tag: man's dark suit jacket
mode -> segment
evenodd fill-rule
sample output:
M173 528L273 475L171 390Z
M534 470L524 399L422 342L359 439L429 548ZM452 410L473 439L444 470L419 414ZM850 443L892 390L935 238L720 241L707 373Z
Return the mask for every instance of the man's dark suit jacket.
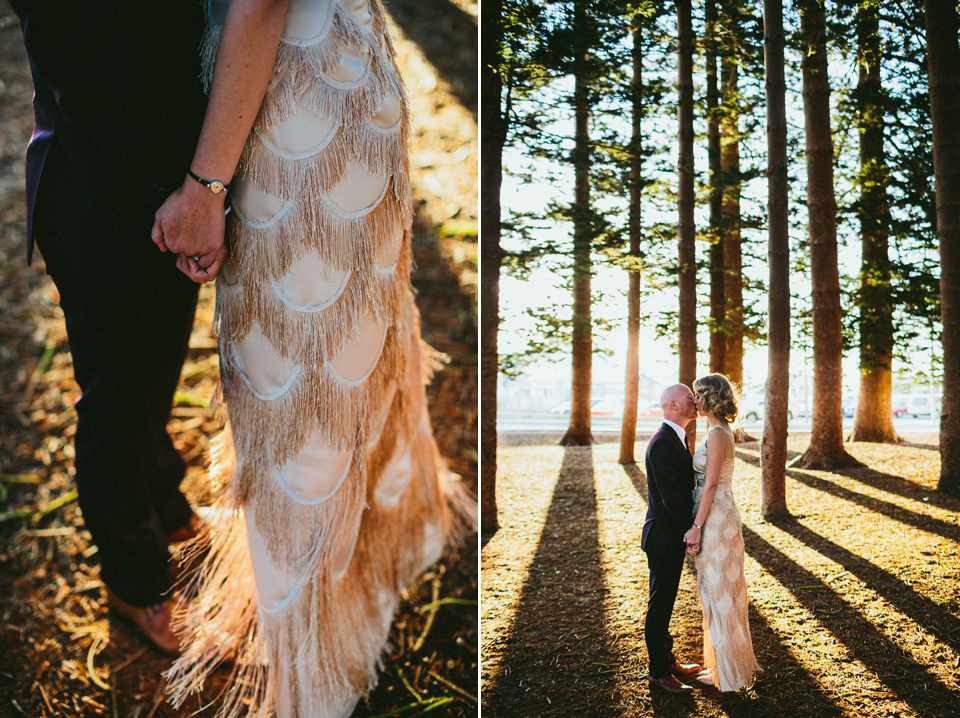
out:
M653 541L660 546L683 542L683 536L692 525L693 493L695 478L690 454L672 427L664 423L648 444L646 455L646 468L648 491L648 509L642 533L642 547L646 552L649 542Z
M133 213L147 221L167 196L183 182L195 149L206 102L199 79L199 49L204 25L200 0L95 0L10 0L20 19L36 90L34 99L35 129L26 153L29 262L38 217L47 210L42 181L51 147L57 143L73 165L68 169L77 188L67 208L59 197L56 217L65 222L96 222Z

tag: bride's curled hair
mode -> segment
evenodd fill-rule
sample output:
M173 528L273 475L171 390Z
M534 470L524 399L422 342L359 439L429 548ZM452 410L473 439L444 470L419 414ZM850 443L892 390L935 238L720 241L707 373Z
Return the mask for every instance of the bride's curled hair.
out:
M734 424L738 416L740 398L739 393L727 376L719 373L715 373L696 379L693 384L693 389L700 397L700 409L705 413L714 415L730 424Z

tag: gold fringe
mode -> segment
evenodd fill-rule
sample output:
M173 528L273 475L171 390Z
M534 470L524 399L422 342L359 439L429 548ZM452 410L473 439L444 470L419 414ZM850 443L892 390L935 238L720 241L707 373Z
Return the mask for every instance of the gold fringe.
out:
M386 131L371 122L368 118L345 130L351 134L350 144L356 157L371 174L389 174L395 172L397 168L405 168L408 162L407 147L409 132L409 112L405 98L401 103L401 115L396 130Z
M203 84L204 90L208 95L212 82L214 66L222 30L222 26L208 24L201 42L200 51L201 73L200 78Z
M285 157L274 152L256 132L249 138L238 165L237 176L251 180L259 190L278 197L290 198L299 194L303 179L312 186L312 190L325 194L331 190L341 181L348 162L355 157L371 174L384 175L394 174L401 167L406 174L407 156L406 150L409 131L405 107L395 131L381 132L378 127L366 121L359 123L354 127L340 127L326 146L309 156L294 158Z
M225 395L238 453L245 458L239 464L236 478L241 505L253 495L255 482L267 475L274 465L281 466L299 452L308 436L319 429L325 441L336 451L345 451L358 443L365 444L365 432L372 419L379 415L376 409L394 379L408 363L408 346L399 338L397 327L389 327L382 352L372 374L359 384L348 383L335 376L329 366L305 367L292 388L281 397L268 401L257 398L242 379L232 376L225 385ZM221 360L221 372L230 375L236 369L229 360ZM227 387L232 387L232 392L227 394Z
M337 271L357 270L365 273L375 269L375 259L392 237L391 231L399 224L405 228L412 224L412 210L409 200L396 197L410 184L405 173L392 176L382 201L367 214L353 218L340 216L324 203L320 193L303 188L303 197L269 228L263 229L250 226L240 216L234 224L233 247L238 267L246 274L249 267L260 267L267 277L278 278L286 274L294 262L311 249L316 249L323 261Z
M376 275L365 282L362 276L354 273L347 281L347 286L340 296L331 306L316 312L299 311L285 305L270 282L251 283L251 289L244 292L233 292L225 296L221 309L226 325L232 329L225 339L238 344L247 334L253 321L257 321L263 334L277 352L299 366L318 366L338 355L345 342L354 336L364 316L371 315L380 323L388 323L393 320L408 288L396 280L402 269L399 262L392 275L384 277Z
M406 148L410 118L381 2L371 0L372 26L362 27L340 0L331 0L331 27L324 38L309 48L280 43L273 81L256 122L260 129L280 123L299 105L343 123L329 144L309 158L286 159L275 154L253 134L244 151L239 172L266 193L297 200L289 213L268 229L254 229L234 215L227 222L239 281L233 286L218 282L222 390L226 403L227 427L215 441L208 492L216 496L206 529L187 551L211 550L187 592L196 591L199 598L179 606L174 624L185 638L184 653L167 674L172 700L179 707L218 663L233 659L234 670L217 712L223 718L273 716L275 696L288 698L295 716L327 718L341 703L372 689L399 591L439 554L440 542L427 543L429 526L439 539L457 539L476 525L476 504L448 471L431 436L423 386L438 365L438 355L420 340L419 318L410 286L412 209ZM308 438L317 431L333 449L353 452L349 473L335 495L315 506L294 501L277 483L274 470L299 454ZM271 402L256 398L238 371L232 346L243 339L255 319L271 344L302 371L289 392ZM283 303L273 288L299 259L314 251L334 270L353 272L342 294L322 312L302 312ZM288 568L299 591L279 611L258 610L244 512L250 512L272 562ZM324 200L354 156L369 172L390 177L382 202L362 217L344 217ZM328 364L355 332L362 317L371 314L387 326L384 347L371 374L359 382L343 381ZM377 483L396 451L410 450L414 475L394 506L380 506L376 498ZM347 46L369 53L369 75L361 86L339 90L321 79L334 73ZM402 99L400 127L384 133L366 122L391 94ZM332 552L355 528L360 520L355 552L342 578L333 577ZM376 257L388 247L399 223L404 235L398 264L388 273L377 268ZM210 82L220 31L210 27L203 45L205 82Z
M328 499L318 504L302 504L292 499L278 484L281 479L270 469L253 484L251 494L246 504L253 506L256 526L263 538L272 562L286 567L297 576L308 576L316 574L321 566L328 564L332 555L351 526L354 517L363 510L366 500L366 474L362 448L358 442L353 451L352 461L346 478L336 493Z

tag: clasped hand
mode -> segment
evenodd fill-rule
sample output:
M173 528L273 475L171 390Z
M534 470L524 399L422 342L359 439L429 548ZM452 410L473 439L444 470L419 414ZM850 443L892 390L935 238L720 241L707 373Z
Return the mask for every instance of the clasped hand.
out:
M694 555L698 553L700 549L701 534L701 530L695 526L692 526L685 534L683 538L686 545L686 555Z
M170 195L156 213L151 238L162 251L170 251L179 255L176 261L177 268L194 281L202 283L212 281L229 254L224 239L225 222L222 196L211 192L208 188L188 177L182 186Z

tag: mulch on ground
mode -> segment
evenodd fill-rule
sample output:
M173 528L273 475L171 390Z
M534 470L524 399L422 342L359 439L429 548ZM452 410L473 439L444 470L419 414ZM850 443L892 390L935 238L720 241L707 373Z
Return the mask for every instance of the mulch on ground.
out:
M646 486L642 463L647 437L637 443L641 466L618 465L619 443L612 441L578 449L555 446L556 436L503 434L498 461L497 495L501 529L482 538L481 620L483 625L481 699L484 715L505 718L515 716L957 716L960 704L960 501L935 492L940 459L936 436L908 436L904 445L853 443L847 448L865 466L838 472L787 469L787 500L792 517L768 523L760 516L759 444L738 444L733 488L743 518L751 632L762 671L752 687L728 695L704 687L685 697L650 691L643 631L649 571L639 542L646 509ZM681 660L700 661L702 627L693 561L687 561L671 626ZM790 457L798 455L809 443L809 434L789 437Z
M4 0L0 0L0 505L0 716L115 716L143 718L187 716L216 699L229 671L216 672L200 698L177 711L164 702L162 672L171 664L128 625L108 614L98 576L97 557L77 509L72 478L74 403L78 397L56 291L43 272L42 257L27 269L24 256L23 152L32 127L32 89L17 20ZM464 169L477 166L476 111L468 92L476 77L476 3L466 0L438 5L432 17L417 14L412 0L394 0L390 7L403 12L396 40L397 54L408 85L413 118L411 175L416 210L413 277L426 340L448 358L427 390L439 447L449 466L473 492L477 490L476 173ZM475 535L451 551L406 592L392 629L379 685L354 716L417 715L473 716L477 710L477 553ZM169 428L189 466L188 485L203 472L207 443L219 426L217 413L206 407L216 388L216 342L210 331L214 303L212 285L202 289L200 307ZM457 46L457 56L434 68L437 42ZM213 715L210 705L197 715Z

